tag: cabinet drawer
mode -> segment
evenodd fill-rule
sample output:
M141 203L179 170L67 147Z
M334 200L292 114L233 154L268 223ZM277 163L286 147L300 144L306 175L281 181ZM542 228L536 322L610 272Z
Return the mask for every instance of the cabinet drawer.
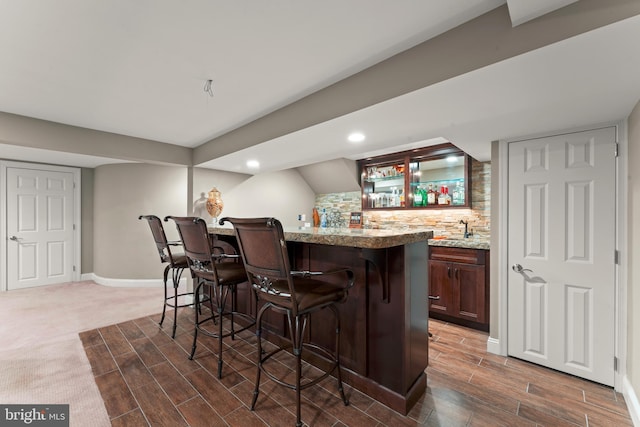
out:
M436 260L472 264L485 265L485 250L479 249L458 248L451 247L429 246L429 260Z

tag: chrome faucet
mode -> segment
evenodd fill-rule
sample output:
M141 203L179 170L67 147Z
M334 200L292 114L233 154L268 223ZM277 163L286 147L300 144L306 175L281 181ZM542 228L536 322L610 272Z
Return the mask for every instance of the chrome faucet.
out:
M472 234L472 233L468 231L468 221L461 220L460 219L459 224L464 224L465 228L464 233L464 238L468 238L473 235Z

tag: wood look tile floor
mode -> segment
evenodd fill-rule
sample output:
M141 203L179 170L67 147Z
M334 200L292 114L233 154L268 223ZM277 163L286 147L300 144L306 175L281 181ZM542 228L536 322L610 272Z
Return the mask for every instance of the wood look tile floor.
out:
M345 407L338 396L335 378L303 391L302 418L305 425L316 426L554 426L633 426L622 395L610 388L511 358L486 353L486 333L431 319L430 361L427 370L427 391L407 416L400 415L347 385L345 389L351 405ZM295 402L293 392L263 378L255 412L249 409L255 378L255 336L247 330L234 340L225 339L223 378L217 379L216 341L206 337L200 338L195 360L188 359L192 338L192 309L181 309L178 318L178 331L175 339L171 339L172 315L161 330L158 326L159 314L81 333L80 336L113 426L295 426ZM291 364L286 354L277 359L285 373Z

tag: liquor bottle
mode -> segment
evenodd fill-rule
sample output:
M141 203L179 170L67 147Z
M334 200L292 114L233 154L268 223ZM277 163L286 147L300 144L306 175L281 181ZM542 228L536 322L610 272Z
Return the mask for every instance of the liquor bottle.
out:
M426 190L425 187L421 187L420 192L421 190L422 198L422 206L427 206L427 199L428 195Z
M392 193L393 199L392 203L392 207L399 207L400 205L400 191L396 188L394 186Z
M429 187L427 194L427 205L435 205L437 201L436 195L436 191L433 188L433 184L431 183L430 182Z
M444 184L442 187L441 185L440 191L438 197L438 205L445 205L446 203L445 188Z
M401 207L405 207L405 198L404 193L402 189L400 189L399 199L400 205Z
M414 192L414 206L416 207L423 206L423 194L420 187L418 186Z
M464 205L465 203L465 191L463 183L459 181L456 187L458 191L458 204L460 205Z
M445 205L451 205L452 201L451 195L449 194L449 190L447 185L444 185L445 201Z
M452 204L454 205L458 205L460 204L459 199L460 185L459 187L460 182L458 182L454 188L453 191L452 200Z
M320 227L322 228L326 228L327 226L327 219L326 210L324 207L323 209L320 221Z

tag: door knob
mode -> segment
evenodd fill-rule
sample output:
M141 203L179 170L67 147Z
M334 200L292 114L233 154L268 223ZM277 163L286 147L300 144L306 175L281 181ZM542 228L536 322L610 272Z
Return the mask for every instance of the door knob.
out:
M520 264L517 263L512 266L512 270L515 272L520 273L528 272L532 272L532 270L523 268Z
M17 241L20 239L16 236L12 236L8 239L13 241Z

